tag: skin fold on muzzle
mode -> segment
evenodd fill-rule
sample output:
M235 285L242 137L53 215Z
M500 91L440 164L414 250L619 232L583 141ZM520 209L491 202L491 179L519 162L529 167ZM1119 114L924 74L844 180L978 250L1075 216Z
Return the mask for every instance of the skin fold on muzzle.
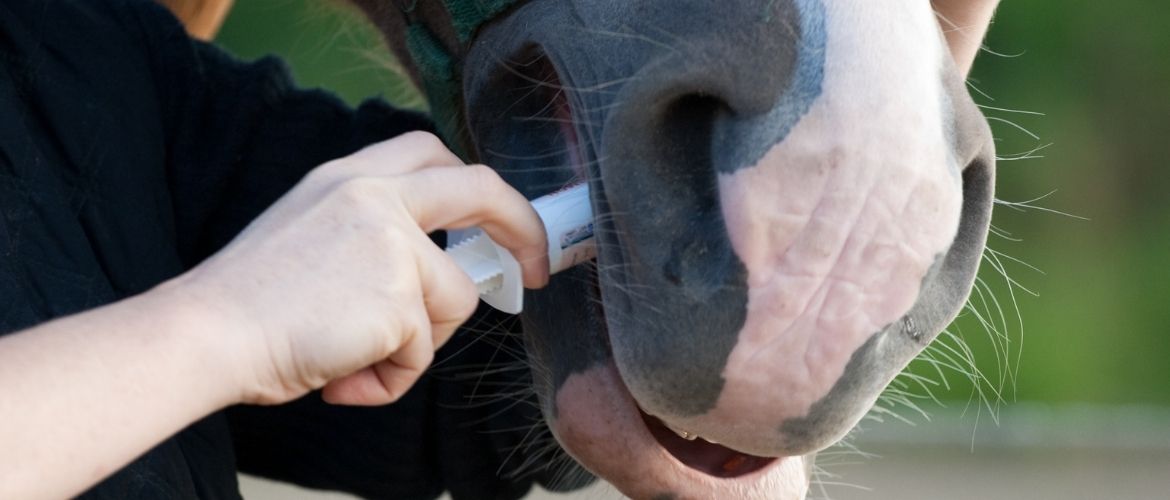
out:
M873 404L884 386L952 320L967 298L988 232L994 176L994 151L986 121L971 101L934 13L927 2L817 0L538 0L492 3L481 26L468 29L467 12L441 2L406 2L409 7L368 0L358 2L384 32L430 96L439 127L470 159L494 166L512 184L533 198L575 182L589 182L596 216L599 261L556 277L547 289L527 294L523 328L545 417L562 445L585 466L636 498L800 498L807 486L812 456L845 435Z

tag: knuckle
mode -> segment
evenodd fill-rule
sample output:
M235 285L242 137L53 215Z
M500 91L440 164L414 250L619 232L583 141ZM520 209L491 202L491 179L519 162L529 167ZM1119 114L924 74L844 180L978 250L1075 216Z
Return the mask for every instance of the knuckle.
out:
M457 287L458 298L454 301L455 309L452 313L453 317L461 323L464 322L472 316L478 307L479 297L476 287L469 280L461 286Z
M364 177L355 177L339 182L333 189L331 194L348 208L364 211L376 209L385 197L387 189L379 179Z
M394 353L411 343L417 341L420 336L422 331L421 327L422 322L417 318L421 315L415 311L405 310L398 310L391 319L393 325L392 329L397 330L385 338L390 342L385 346L385 355L389 355Z
M412 307L408 309L400 312L401 318L401 324L404 331L412 336L416 335L423 331L425 326L429 324L429 319L424 307Z
M429 316L423 307L418 307L411 316L409 322L411 326L412 338L413 342L423 342L430 343L430 338L431 322Z
M311 170L305 177L306 181L314 183L326 183L335 181L345 168L346 159L337 159L326 162Z
M420 354L420 363L418 367L418 371L420 376L434 361L435 357L435 353L433 349L427 349L426 351Z
M508 186L496 170L482 164L468 165L469 172L473 177L476 184L489 189L495 192L503 191Z
M446 146L440 138L434 134L426 131L411 131L399 136L399 139L405 142L408 142L410 147L417 148L427 151L442 150L446 150Z

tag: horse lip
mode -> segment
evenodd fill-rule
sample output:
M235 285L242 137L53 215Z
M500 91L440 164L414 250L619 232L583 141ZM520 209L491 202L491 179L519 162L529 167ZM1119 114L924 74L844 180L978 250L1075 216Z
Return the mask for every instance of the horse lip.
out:
M691 467L674 456L655 438L642 418L636 402L625 387L612 362L569 377L556 393L557 417L550 426L568 452L587 468L610 481L624 493L634 498L656 497L666 492L673 493L676 498L718 498L733 495L740 498L782 500L803 498L808 486L807 457L789 457L779 458L759 469L737 477L717 477Z

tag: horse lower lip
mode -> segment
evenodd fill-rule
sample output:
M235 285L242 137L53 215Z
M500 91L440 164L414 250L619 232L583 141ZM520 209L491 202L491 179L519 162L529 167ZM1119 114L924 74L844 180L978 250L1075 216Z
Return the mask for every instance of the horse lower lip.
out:
M693 439L684 438L668 427L660 420L638 409L648 429L658 443L683 464L693 469L718 478L734 478L747 475L765 468L775 462L776 458L754 456L736 451L719 444L708 441L700 437Z
M662 498L665 492L672 493L671 498L686 499L740 498L746 500L795 500L804 498L809 486L809 464L805 457L763 459L763 464L716 445L709 445L699 441L682 444L699 447L699 452L692 456L675 447L671 440L683 441L672 432L647 420L622 382L616 366L610 362L574 373L556 391L554 404L558 414L550 423L553 432L568 452L589 470L610 482L624 494L632 498ZM655 429L666 435L655 435Z

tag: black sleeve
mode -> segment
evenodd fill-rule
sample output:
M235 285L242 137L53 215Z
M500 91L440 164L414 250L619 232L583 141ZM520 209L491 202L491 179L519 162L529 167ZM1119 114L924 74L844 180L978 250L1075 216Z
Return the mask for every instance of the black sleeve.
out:
M556 447L536 408L519 336L496 333L485 342L465 333L439 353L440 375L429 374L399 403L383 408L344 408L325 405L316 394L278 408L240 407L229 412L238 465L244 471L314 487L347 491L369 498L433 498L448 490L455 499L514 499L524 497L535 481L552 479ZM193 264L221 247L313 167L369 144L411 130L429 128L429 122L417 114L395 110L380 102L371 100L353 111L325 92L294 90L284 66L274 58L244 65L212 46L189 41L179 32L156 34L152 47L186 46L189 50L156 49L161 103L167 129L169 176L182 258ZM505 318L477 315L480 325L505 325Z
M369 100L354 111L328 92L296 89L283 62L271 56L252 63L241 62L214 46L191 40L162 7L138 11L150 51L166 130L167 160L180 248L187 263L197 262L228 242L245 225L299 181L310 170L327 161L349 154L369 144L413 130L430 130L430 122L418 113L394 109L380 100Z

